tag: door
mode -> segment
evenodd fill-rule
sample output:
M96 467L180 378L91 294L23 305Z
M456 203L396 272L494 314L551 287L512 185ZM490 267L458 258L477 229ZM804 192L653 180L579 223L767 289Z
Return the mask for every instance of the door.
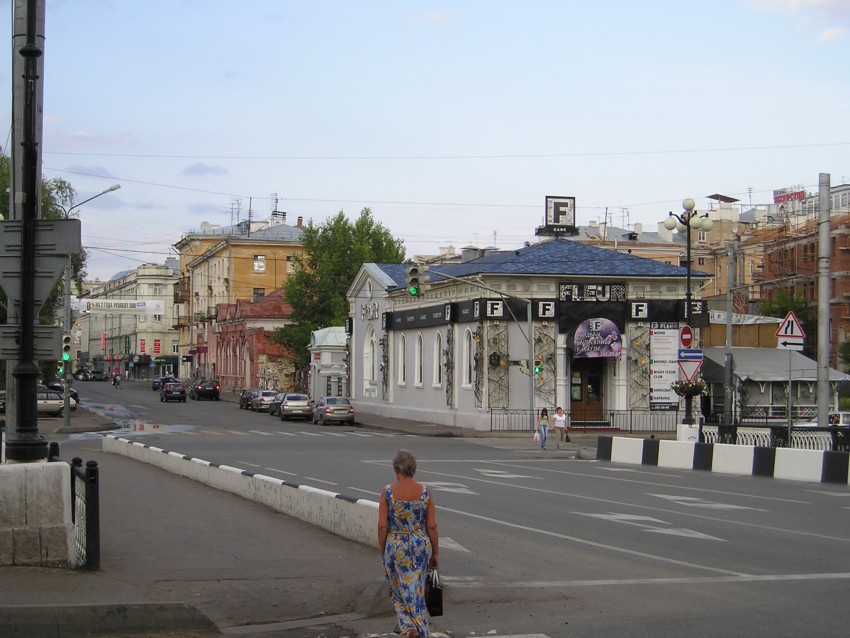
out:
M583 422L604 421L603 401L603 386L604 360L599 358L578 358L571 361L570 406L572 423Z

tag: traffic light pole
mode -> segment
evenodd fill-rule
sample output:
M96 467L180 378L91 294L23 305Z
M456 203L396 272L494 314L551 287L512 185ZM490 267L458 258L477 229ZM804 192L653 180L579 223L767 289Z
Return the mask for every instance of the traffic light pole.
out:
M71 304L71 282L72 268L71 257L69 254L65 272L65 289L64 293L65 297L64 306L64 332L67 336L71 334L71 323L72 319ZM71 359L64 361L64 338L63 340L63 377L61 381L63 385L63 424L65 428L70 428L70 391L69 370L71 363Z

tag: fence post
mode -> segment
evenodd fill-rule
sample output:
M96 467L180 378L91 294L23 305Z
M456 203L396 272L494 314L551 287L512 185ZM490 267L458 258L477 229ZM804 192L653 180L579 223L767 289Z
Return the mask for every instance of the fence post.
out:
M99 469L96 461L91 460L86 463L85 475L86 479L86 568L90 570L100 570L100 545L99 490Z

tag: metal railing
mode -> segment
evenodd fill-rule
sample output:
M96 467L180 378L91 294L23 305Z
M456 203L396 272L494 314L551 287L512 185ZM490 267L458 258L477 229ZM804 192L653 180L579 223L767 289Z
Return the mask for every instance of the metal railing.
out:
M579 432L599 431L640 432L675 432L681 418L678 411L636 410L608 410L589 412L576 410L570 415L569 430ZM537 413L527 409L510 409L496 408L490 410L490 432L518 432L529 431L533 429Z
M96 461L87 461L84 468L82 458L74 457L69 465L71 474L71 489L72 521L74 529L75 565L91 570L100 570L100 534L99 469ZM52 441L49 445L48 457L50 462L65 462L59 457L59 444Z
M768 447L787 447L798 449L833 451L850 451L850 427L842 426L819 427L815 426L792 426L790 444L788 444L788 425L772 424L762 425L748 424L739 426L731 425L704 425L702 429L705 443L719 443Z

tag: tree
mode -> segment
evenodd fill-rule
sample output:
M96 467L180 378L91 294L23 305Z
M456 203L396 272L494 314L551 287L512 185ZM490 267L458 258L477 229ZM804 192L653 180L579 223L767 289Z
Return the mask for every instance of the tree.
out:
M838 361L845 370L850 369L850 341L846 341L838 345L837 352L837 357Z
M297 272L287 280L284 290L287 301L293 308L292 325L279 328L271 340L290 348L302 363L308 363L308 348L311 331L326 327L343 325L348 315L348 303L345 294L363 263L402 263L405 258L403 241L395 238L383 225L375 221L369 208L364 208L353 225L342 211L319 226L309 222L303 230L302 243L304 251L298 262Z

